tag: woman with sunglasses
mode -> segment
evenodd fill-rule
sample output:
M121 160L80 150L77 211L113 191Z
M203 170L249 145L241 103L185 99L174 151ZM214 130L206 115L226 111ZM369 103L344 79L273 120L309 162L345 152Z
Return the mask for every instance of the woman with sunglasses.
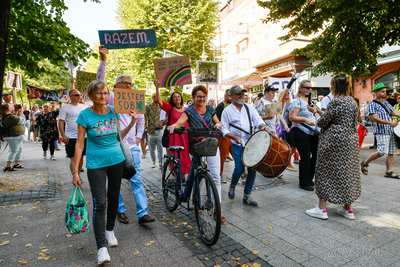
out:
M312 112L308 111L308 100L307 95L312 89L311 81L303 80L300 83L296 97L293 101L290 109L289 118L292 123L290 131L290 136L300 155L299 172L299 188L309 191L314 191L314 184L313 179L315 171L316 160L318 144L318 133L315 124L315 118Z
M160 81L156 80L155 79L154 84L156 87L156 96L159 107L165 111L168 117L169 125L166 126L175 124L179 120L186 109L183 105L183 100L182 95L178 92L173 92L169 98L168 102L163 101L161 98L159 88L161 85ZM189 143L187 134L179 135L175 134L169 136L169 146L182 146L186 149L180 153L181 157L181 165L183 177L182 177L184 185L185 183L185 176L189 172L191 161L189 154ZM186 121L184 124L185 128L189 128L189 125ZM177 154L169 151L168 154Z
M198 85L192 89L192 96L194 103L191 107L187 108L179 119L176 123L168 127L169 132L173 134L174 128L178 128L182 126L186 123L188 123L191 129L195 128L216 127L220 129L222 128L219 120L213 107L205 104L208 93L208 91L206 87L202 85ZM212 177L217 188L220 200L222 203L221 192L220 167L220 154L218 148L216 156L205 157L209 168L211 177ZM227 219L222 215L222 223L226 223Z

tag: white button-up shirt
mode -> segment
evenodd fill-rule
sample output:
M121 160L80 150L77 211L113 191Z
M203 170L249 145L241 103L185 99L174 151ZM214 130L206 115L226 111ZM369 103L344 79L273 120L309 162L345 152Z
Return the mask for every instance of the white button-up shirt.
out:
M240 138L244 144L247 142L251 135L246 133L231 126L229 124L239 127L249 133L253 132L250 128L249 117L246 109L243 105L240 111L238 109L234 104L231 104L225 108L222 113L221 119L222 131L224 137L229 133ZM252 126L259 127L259 125L264 124L264 122L261 117L254 108L254 107L249 104L245 104L248 108L250 113L250 117L252 121ZM239 145L233 140L231 140L233 144Z

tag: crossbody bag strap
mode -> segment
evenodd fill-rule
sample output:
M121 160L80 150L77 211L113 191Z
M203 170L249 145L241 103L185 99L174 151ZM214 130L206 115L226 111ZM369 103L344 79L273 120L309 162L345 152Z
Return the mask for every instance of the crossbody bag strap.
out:
M117 138L119 142L123 142L123 140L120 128L118 122L117 118L114 111L111 107L111 106L108 105L108 106L113 114L115 122L117 127L115 128L117 128L118 136Z
M193 106L194 109L202 120L206 127L209 128L209 127L203 118L200 114L198 110Z
M387 112L389 116L391 116L389 110L388 112L387 108L383 105L384 104L379 101L375 99L374 98L373 102L378 104Z
M300 123L300 124L309 130L315 133L317 133L317 131L309 126L308 124L304 123ZM302 102L301 104L301 99L300 98L296 98L299 99L300 106L301 108Z
M250 112L248 107L245 103L244 105L245 109L246 109L249 121L250 127L250 134L253 134L253 128L251 119L250 114Z

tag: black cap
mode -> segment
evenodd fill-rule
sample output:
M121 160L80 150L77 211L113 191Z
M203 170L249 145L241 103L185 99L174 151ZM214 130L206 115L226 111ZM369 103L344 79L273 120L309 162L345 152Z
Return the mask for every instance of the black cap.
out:
M267 92L272 91L276 91L280 90L271 86L267 86L264 91L264 93Z
M262 98L264 94L261 92L257 95L258 98Z

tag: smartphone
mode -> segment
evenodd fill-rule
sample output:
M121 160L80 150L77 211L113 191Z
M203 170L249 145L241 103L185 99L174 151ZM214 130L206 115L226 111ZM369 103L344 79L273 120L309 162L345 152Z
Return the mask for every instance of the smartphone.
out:
M308 101L308 105L313 105L314 104L312 100L312 92L309 92L307 95Z

